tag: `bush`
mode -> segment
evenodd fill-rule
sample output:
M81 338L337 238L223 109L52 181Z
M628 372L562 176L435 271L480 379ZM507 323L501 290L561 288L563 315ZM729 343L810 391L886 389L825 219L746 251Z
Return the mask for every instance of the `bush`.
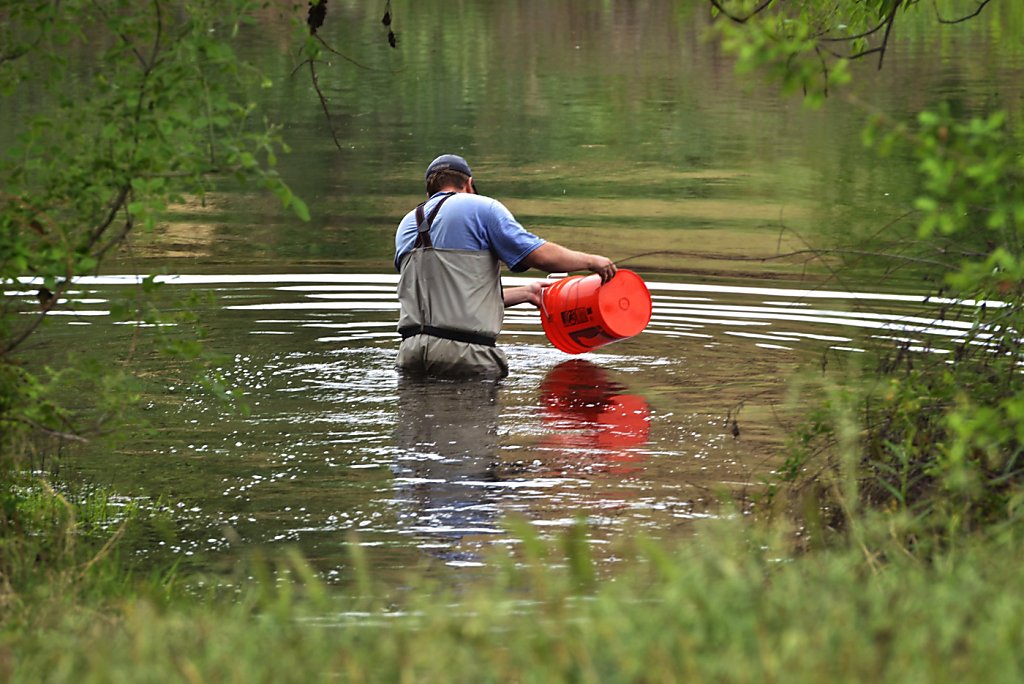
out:
M1024 389L1021 382L1024 278L1024 146L1009 131L1002 113L961 122L946 107L920 114L918 131L911 132L880 119L874 123L887 129L885 148L908 142L919 160L922 190L915 204L920 214L916 237L919 253L931 261L933 279L942 284L932 297L936 319L965 314L969 328L945 348L914 350L909 341L876 350L877 367L863 379L847 383L843 391L832 389L830 401L818 408L796 434L779 479L794 493L819 492L824 498L825 528L843 528L862 505L912 516L919 526L907 536L908 547L918 546L925 537L948 545L960 534L1020 523L1024 498ZM843 496L833 483L853 478L856 500ZM852 423L856 438L843 440Z

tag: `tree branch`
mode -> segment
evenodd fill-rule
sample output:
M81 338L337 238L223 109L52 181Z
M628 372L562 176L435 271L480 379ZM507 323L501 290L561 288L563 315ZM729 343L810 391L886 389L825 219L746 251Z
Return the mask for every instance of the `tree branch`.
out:
M893 259L893 255L889 253L850 249L816 249L808 248L778 254L762 256L732 255L717 253L708 253L696 251L672 250L658 250L633 255L616 261L616 265L641 257L661 255L690 257L714 260L748 262L766 262L797 257L807 257L820 259L824 256L858 256L885 259ZM939 261L922 257L900 256L894 259L899 262L928 265L944 268L949 268L949 264Z
M106 218L93 229L83 249L89 249L99 242L105 232L113 222L121 208L124 206L130 192L130 185L124 184L117 193L110 205L110 210Z
M822 51L819 46L815 46L815 52L819 59L821 66L824 86L823 87L823 94L826 98L828 95L829 73L828 63L822 53Z
M155 65L160 51L163 28L163 20L160 0L153 0L153 3L156 16L156 33L150 56L149 65Z
M856 37L852 37L848 39L821 39L823 40L836 41L849 40L870 35L878 31L880 28L885 27L885 31L881 45L871 48L844 57L849 60L861 59L872 54L878 53L880 55L879 60L878 69L882 68L884 58L891 32L896 17L897 5L890 13L884 22L880 24L869 32Z
M41 424L24 417L18 418L8 418L2 419L8 422L20 423L28 426L34 429L54 437L71 441L75 441L84 443L88 442L88 439L79 435L62 431L47 427Z
M308 62L310 70L312 82L318 96L328 124L335 145L339 151L343 151L334 126L326 99L319 85L314 61L311 58Z
M20 333L15 336L0 352L0 356L8 355L27 340L41 324L50 310L52 310L62 296L70 285L72 279L68 273L67 277L56 287L54 292L47 298L42 301L40 312L30 324Z
M358 68L370 71L380 71L378 70L360 63L357 61L338 51L325 42L319 34L315 34L313 37L329 52L349 62Z
M940 13L937 5L934 5L938 22L942 24L956 24L964 22L979 15L992 0L981 0L973 13L956 19L950 20L944 19Z
M755 8L751 13L744 17L734 15L725 9L720 0L709 0L712 5L723 15L735 23L744 23L769 7L775 0L763 0L762 4Z
M891 12L888 19L882 44L880 47L880 53L878 67L879 71L882 67L885 54L892 27L894 24L897 10L899 6L898 3Z
M14 61L21 58L30 51L26 48L6 53L0 53L0 65L1 65L8 61Z
M879 23L877 26L859 34L849 36L837 37L823 37L818 40L824 42L846 42L863 38L867 38L881 30L888 23L888 18Z
M121 40L131 51L145 70L149 69L150 65L146 60L144 56L131 39L120 30L116 33ZM109 13L95 0L92 0L92 4L97 11L107 20L108 24L112 24Z
M130 213L126 216L124 224L120 232L109 240L105 245L95 250L94 255L97 261L101 260L109 250L118 245L127 237L134 227L134 220Z

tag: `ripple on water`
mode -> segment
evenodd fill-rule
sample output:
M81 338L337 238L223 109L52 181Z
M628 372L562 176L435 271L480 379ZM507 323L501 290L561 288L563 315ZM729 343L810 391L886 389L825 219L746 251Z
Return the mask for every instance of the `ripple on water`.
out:
M425 556L459 568L479 565L484 549L509 542L503 523L509 514L527 518L545 535L585 519L595 545L637 527L656 535L682 534L686 524L715 514L711 504L720 491L749 492L772 469L780 440L785 382L800 362L824 353L862 352L873 339L904 340L920 349L941 352L962 338L968 323L955 319L959 303L927 301L923 296L649 281L654 310L649 328L639 336L580 356L568 356L547 343L535 309L524 305L508 310L502 340L513 374L497 383L413 382L394 370L397 276L377 274L300 274L296 275L168 276L161 280L182 292L216 287L219 302L200 312L210 332L209 346L229 359L219 370L241 391L249 413L227 411L186 385L158 391L148 400L163 428L127 453L97 453L84 468L121 491L178 498L207 522L195 525L194 540L174 545L177 553L224 552L222 525L248 543L296 543L332 577L349 562L345 546L353 537L392 567L413 567ZM67 296L67 316L102 337L110 300L139 280L133 276L83 278ZM35 292L27 287L8 295L30 302Z

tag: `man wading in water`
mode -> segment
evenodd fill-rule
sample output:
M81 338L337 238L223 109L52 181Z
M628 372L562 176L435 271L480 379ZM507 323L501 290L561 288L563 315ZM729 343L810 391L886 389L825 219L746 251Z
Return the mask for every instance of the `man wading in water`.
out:
M476 193L469 164L460 156L448 154L436 158L427 168L425 176L428 199L406 215L397 229L395 264L400 273L398 291L401 307L399 331L403 338L398 355L398 367L419 374L447 377L503 377L508 374L506 355L494 345L503 320L503 308L525 302L538 306L543 283L539 281L521 287L501 288L500 273L502 261L513 273L535 268L549 273L588 270L599 274L605 283L616 273L616 265L606 257L571 250L527 232L502 203Z

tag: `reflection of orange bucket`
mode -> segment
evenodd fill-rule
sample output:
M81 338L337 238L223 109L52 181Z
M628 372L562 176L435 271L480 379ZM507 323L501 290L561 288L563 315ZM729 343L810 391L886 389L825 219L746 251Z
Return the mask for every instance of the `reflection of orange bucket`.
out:
M543 328L552 345L567 353L578 354L623 339L637 335L645 329L651 317L652 307L650 294L641 277L632 271L620 269L611 280L602 285L599 275L573 276L562 279L542 290L540 310Z
M626 394L609 396L608 404L597 420L599 428L596 441L597 447L605 449L617 449L645 444L649 440L650 422L650 410L646 401L641 396Z
M650 428L650 409L644 397L626 393L626 388L611 381L604 369L581 359L570 359L551 369L541 385L541 403L544 410L544 419L555 424L556 435L551 442L569 450L590 446L613 453L618 450L642 445L648 441ZM634 456L622 453L615 460L632 460Z

